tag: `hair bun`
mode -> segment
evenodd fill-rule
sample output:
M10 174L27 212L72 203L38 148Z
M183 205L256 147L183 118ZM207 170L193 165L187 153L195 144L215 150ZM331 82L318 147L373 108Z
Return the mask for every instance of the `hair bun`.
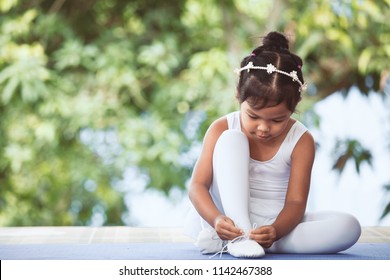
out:
M273 50L283 50L281 49L289 50L289 44L288 40L284 34L274 31L269 33L263 39L263 45L264 49Z

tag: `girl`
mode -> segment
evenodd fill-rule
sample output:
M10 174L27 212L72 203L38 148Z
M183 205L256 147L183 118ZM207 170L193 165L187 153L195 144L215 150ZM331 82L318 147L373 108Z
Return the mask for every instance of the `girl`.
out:
M311 173L315 151L315 146L313 138L304 125L291 117L301 99L301 93L306 87L302 74L302 59L289 51L288 40L282 33L271 32L263 40L263 44L241 61L241 68L236 71L240 75L236 93L240 104L240 111L231 113L213 122L205 135L202 151L193 171L189 193L189 197L197 213L198 219L191 221L190 234L197 239L196 244L202 253L210 253L223 252L227 247L227 252L236 257L262 257L266 252L281 253L333 253L347 249L358 240L361 230L359 222L349 214L339 213L305 213L309 190Z

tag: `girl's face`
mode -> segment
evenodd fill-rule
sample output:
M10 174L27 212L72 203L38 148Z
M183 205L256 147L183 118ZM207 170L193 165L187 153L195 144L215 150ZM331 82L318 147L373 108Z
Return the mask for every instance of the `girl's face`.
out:
M275 106L262 108L260 109L255 109L250 106L246 100L241 105L241 115L242 125L244 130L253 140L265 143L265 142L269 142L282 134L286 128L289 122L292 112L286 108L285 102Z

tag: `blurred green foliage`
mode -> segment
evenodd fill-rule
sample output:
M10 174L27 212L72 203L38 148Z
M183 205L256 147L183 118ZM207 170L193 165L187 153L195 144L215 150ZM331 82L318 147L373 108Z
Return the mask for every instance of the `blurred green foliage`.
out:
M390 27L385 20L390 17L390 1L357 1L239 0L209 1L185 0L181 1L119 0L0 0L0 225L113 225L130 224L124 217L130 215L123 196L133 182L120 186L125 168L133 168L139 176L145 177L147 187L157 189L167 194L174 188L184 189L195 159L192 152L200 142L207 127L213 119L238 107L234 99L236 78L232 70L237 67L241 58L252 50L260 41L260 37L273 30L278 30L290 35L292 49L302 56L306 62L304 69L310 86L308 94L301 106L301 111L309 110L314 103L338 91L348 94L349 87L357 86L363 94L389 92ZM344 160L354 160L357 167L366 160L371 160L370 152L353 142L354 152L338 151ZM364 158L358 154L360 150L366 153Z

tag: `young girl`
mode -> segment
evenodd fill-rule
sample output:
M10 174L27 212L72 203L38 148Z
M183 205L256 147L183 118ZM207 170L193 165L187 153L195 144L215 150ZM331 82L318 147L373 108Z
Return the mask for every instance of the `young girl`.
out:
M240 75L236 93L240 104L240 111L231 113L213 122L206 133L201 154L194 168L189 193L190 199L197 213L197 219L191 220L190 233L197 240L196 244L202 253L216 253L225 251L236 257L262 257L266 252L281 253L334 253L347 249L357 241L361 232L360 224L354 217L348 214L331 212L321 213L305 213L309 190L311 173L315 151L315 144L313 138L304 125L291 117L301 99L301 92L306 88L301 70L303 65L301 58L290 52L287 38L279 32L271 32L263 40L263 44L241 61L241 68L236 71Z

